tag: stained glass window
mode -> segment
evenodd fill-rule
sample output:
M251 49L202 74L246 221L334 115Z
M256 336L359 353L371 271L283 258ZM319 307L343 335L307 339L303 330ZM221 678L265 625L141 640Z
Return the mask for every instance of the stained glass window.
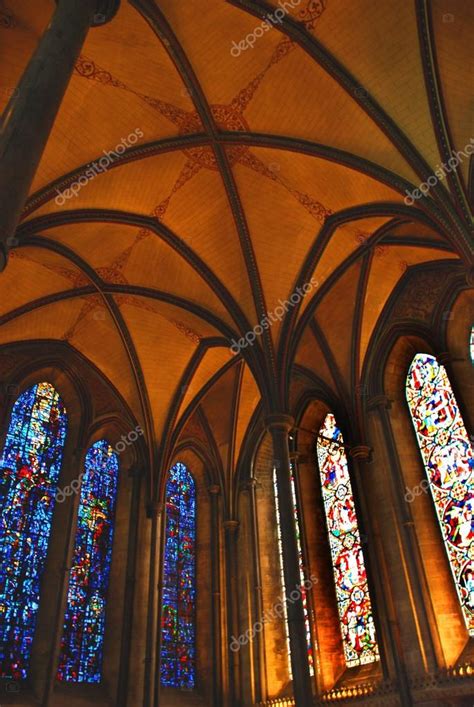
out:
M433 356L420 353L415 356L408 373L406 385L406 395L419 446L421 452L449 561L469 633L474 637L474 580L473 551L474 530L473 521L474 499L474 465L473 450L445 369Z
M281 530L281 524L278 495L278 490L276 470L274 468L273 473L273 484L276 513L277 540L278 546L279 565L280 583L283 595L285 592L284 566L283 561L283 550ZM292 680L291 655L289 633L287 609L286 601L282 602L285 635L285 639L287 648L289 676Z
M345 659L347 667L357 666L377 661L379 655L365 565L358 526L346 454L342 434L332 413L328 413L320 429L317 445L317 452L322 490L336 590L336 594Z
M195 605L196 591L195 587L196 565L195 551L196 537L196 493L194 479L184 464L178 462L170 469L166 487L166 520L162 599L161 658L161 685L189 689L195 686Z
M474 326L472 326L470 334L470 354L471 362L474 363Z
M91 446L86 454L80 497L74 551L69 578L67 602L57 679L68 682L97 683L101 680L106 605L111 563L119 464L117 455L106 440L100 440Z
M305 582L307 578L305 572L304 560L302 546L301 524L297 499L293 465L291 465L291 475L290 479L291 487L293 510L295 518L296 536L298 553L300 585L299 589L303 605L305 625L305 631L307 646L307 653L310 675L314 675L314 659L313 652L310 619L310 607ZM276 471L274 468L273 475L273 480L275 503L277 519L277 528L279 561L281 584L283 591L285 587L283 564L283 550L282 545L281 528ZM290 649L286 603L284 601L284 609L285 633L287 645L288 655L290 657ZM291 678L291 660L289 660L289 669Z
M0 677L21 680L27 677L39 603L41 579L47 554L55 497L62 459L67 426L66 410L57 392L48 382L42 382L30 388L20 395L14 404L0 464L1 499L0 504Z

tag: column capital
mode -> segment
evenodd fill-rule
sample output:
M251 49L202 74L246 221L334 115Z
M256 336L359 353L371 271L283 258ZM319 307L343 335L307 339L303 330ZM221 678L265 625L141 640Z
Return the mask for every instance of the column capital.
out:
M359 444L354 446L350 448L350 456L355 459L361 461L366 462L370 461L372 454L372 448L368 446L363 444Z
M289 415L281 413L283 414L271 414L266 417L265 423L267 430L277 429L279 428L287 431L291 430L294 426L295 422L293 417Z
M243 480L240 486L242 490L249 491L257 488L259 484L257 479L255 477L251 477L251 478Z
M146 508L146 514L147 518L152 519L160 516L163 511L164 503L154 500L147 503Z
M144 471L143 467L131 466L128 470L128 477L131 478L142 478L144 475Z
M216 484L215 484L208 486L208 493L212 496L217 496L219 493L220 495L221 490L220 486Z
M224 529L229 533L235 533L237 530L240 524L238 520L233 519L229 519L224 521L223 524Z
M371 411L379 408L383 409L387 409L387 410L391 408L392 402L386 395L382 394L372 397L368 402L368 409Z

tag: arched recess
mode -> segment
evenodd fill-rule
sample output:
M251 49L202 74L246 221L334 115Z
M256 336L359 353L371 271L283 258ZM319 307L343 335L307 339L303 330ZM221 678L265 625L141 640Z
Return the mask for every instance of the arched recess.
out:
M21 356L25 348L21 346L9 345L2 348L1 353L4 361L11 361L11 365L4 368L4 379L0 394L1 398L0 446L3 449L12 410L16 399L26 391L41 382L48 382L60 397L67 412L68 428L65 440L62 462L56 488L61 489L75 477L75 468L76 464L75 451L79 448L84 426L83 421L90 412L90 401L73 370L47 354L34 358ZM40 598L27 682L40 692L44 687L52 647L51 642L51 626L54 622L54 608L57 604L60 595L62 554L64 547L63 523L67 523L67 511L61 504L56 503L52 515L48 547L40 587Z
M144 473L146 455L141 435L136 442L129 434L137 425L130 411L101 373L67 344L36 341L1 347L0 357L5 378L1 387L2 407L1 444L5 435L5 425L14 397L40 380L49 380L62 397L68 413L69 427L59 481L48 552L43 578L35 639L33 643L29 684L36 694L75 706L83 703L84 699L101 704L108 700L120 706L125 704L127 690L142 681L142 665L130 687L127 683L133 641L138 642L136 635L132 635L133 606L136 593L130 579L135 572L141 517L145 515L140 510L140 471ZM78 684L62 685L56 682L60 641L63 628L70 562L72 557L79 497L79 482L86 452L95 441L107 438L112 446L119 445L121 476L115 514L115 529L109 587L109 594L115 598L109 605L106 619L102 684L87 689ZM140 627L136 621L133 626L133 634L140 633Z
M401 478L394 480L400 490L401 483L403 497L400 517L405 517L411 537L399 538L399 562L391 561L391 572L405 574L408 591L401 589L395 576L392 586L396 593L395 600L400 617L406 617L399 622L409 671L414 672L421 658L425 670L434 670L445 665L454 665L467 645L468 637L434 505L427 485L426 476L406 398L406 382L409 369L416 354L421 353L437 356L429 342L414 335L401 335L394 344L386 360L384 371L384 394L389 401L388 434L392 433L397 457L397 473ZM388 554L393 530L384 523L383 532ZM457 393L455 381L450 380L456 399Z
M128 681L134 655L140 648L145 625L141 625L137 608L146 596L141 578L142 559L139 550L149 522L145 516L144 501L144 481L147 456L143 441L143 431L136 421L130 421L126 411L117 409L113 413L96 416L86 433L86 442L81 450L79 468L82 488L74 494L67 537L68 570L62 589L60 619L54 647L54 690L58 699L74 705L76 700L87 698L92 704L110 700L119 707L129 703L143 686L142 668L137 674L136 680ZM104 622L100 651L102 655L93 679L67 679L59 674L59 667L64 664L66 658L62 645L67 618L72 613L69 598L70 585L83 553L77 554L78 546L79 515L84 501L83 484L87 482L89 454L94 447L104 441L117 459L115 503L108 504L110 529L107 547L104 551L110 561L104 596L105 602L101 618ZM98 504L98 512L88 525L95 537L101 519L105 521L106 511ZM79 614L74 620L78 623L81 618ZM135 575L139 581L130 581ZM97 575L100 568L93 570Z
M350 668L346 665L331 553L317 453L317 437L328 414L333 413L339 425L346 419L342 406L325 391L306 391L296 404L296 459L301 521L305 540L308 566L307 574L315 578L310 593L314 617L314 636L317 656L316 663L319 667L319 692L328 692L336 686L352 685L370 680L375 682L383 677L383 666L380 660ZM346 429L343 435L361 544L367 573L378 642L383 653L384 633L380 627L380 612L382 608L376 600L380 596L371 567L375 566L368 554L368 521L363 512L365 505L361 503L360 494L367 491L360 488L359 477L355 473L355 462L350 455L351 429Z
M163 476L160 497L164 510L166 506L166 486L169 470L178 462L184 465L194 480L195 500L195 667L194 686L190 688L193 694L193 704L220 704L216 699L222 692L222 646L224 642L220 626L224 615L219 587L224 586L225 575L221 560L221 550L223 543L221 516L221 487L217 479L217 473L204 447L196 440L182 438L173 452L167 471ZM166 537L166 514L163 509L161 518L159 564L159 600L156 645L156 680L159 685L160 705L189 705L189 694L186 689L163 686L161 679L161 629L163 617L164 545Z

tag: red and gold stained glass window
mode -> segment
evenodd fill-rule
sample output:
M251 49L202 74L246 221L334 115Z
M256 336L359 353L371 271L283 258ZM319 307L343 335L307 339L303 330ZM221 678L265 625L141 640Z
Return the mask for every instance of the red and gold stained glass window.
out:
M434 357L420 352L414 357L408 373L406 384L406 395L418 442L451 568L469 635L474 636L474 523L473 517L474 503L474 460L472 447L444 366L440 365Z
M196 565L195 553L196 535L196 493L194 479L185 465L178 462L170 469L166 487L166 520L163 579L161 642L161 684L165 686L192 689L195 685L195 605L196 591L195 587Z
M322 490L329 540L344 653L347 667L357 666L374 662L379 660L379 655L365 565L358 526L347 460L342 434L332 413L328 413L320 429L317 445L317 452Z

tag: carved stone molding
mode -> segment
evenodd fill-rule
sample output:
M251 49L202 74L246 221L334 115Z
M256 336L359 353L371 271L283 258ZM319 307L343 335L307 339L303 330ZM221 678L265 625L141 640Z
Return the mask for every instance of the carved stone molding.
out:
M350 456L355 459L361 461L370 461L372 456L372 448L368 446L363 444L359 444L350 448Z

